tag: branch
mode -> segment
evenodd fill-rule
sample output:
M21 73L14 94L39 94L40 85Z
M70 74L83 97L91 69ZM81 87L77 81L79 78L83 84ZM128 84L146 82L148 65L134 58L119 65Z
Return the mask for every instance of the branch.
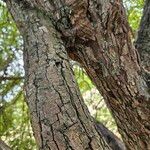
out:
M150 49L150 1L148 0L146 0L145 3L143 14L140 25L140 28L138 32L138 37L136 42L135 43L136 48L137 48L140 55L140 56L142 63L144 77L149 88L150 88L150 53L149 55Z
M21 77L21 76L16 77L18 76L14 77L16 76L3 77L5 76L0 76L0 81L5 80L19 80L24 79L24 76Z
M11 149L4 141L0 139L0 150L11 150Z
M113 150L126 150L124 143L112 132L101 123L96 121L95 125L96 125L97 130L99 134L102 134L105 140L112 149Z

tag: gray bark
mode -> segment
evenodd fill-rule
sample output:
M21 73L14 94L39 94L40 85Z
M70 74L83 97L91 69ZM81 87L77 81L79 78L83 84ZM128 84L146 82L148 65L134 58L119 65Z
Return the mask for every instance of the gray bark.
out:
M7 5L23 37L24 41L24 56L25 74L26 86L25 86L27 102L30 110L31 121L33 130L39 149L44 150L44 149L59 150L73 149L78 150L92 149L94 150L111 149L105 141L101 134L99 134L95 128L94 123L84 103L76 84L70 64L62 41L59 34L55 29L50 18L43 13L43 12L33 8L28 7L28 3L23 3L26 1L15 1L7 1Z
M70 6L71 12L71 16L68 12L68 17L70 20L67 25L68 29L63 25L64 17L60 17L59 24L57 24L57 28L62 34L62 38L64 42L69 55L72 59L81 63L87 72L87 73L95 84L100 92L103 96L116 121L119 130L127 149L142 149L142 150L150 148L150 133L149 129L150 107L149 109L150 103L149 101L150 97L148 90L148 87L145 80L143 76L143 69L141 68L140 59L138 56L138 53L131 41L131 33L121 1L94 1L83 1L71 3L65 3Z
M28 101L31 112L32 121L34 132L38 135L35 135L40 146L47 146L51 137L54 145L58 145L53 141L61 141L60 145L65 147L64 143L67 145L78 147L78 149L84 149L90 143L89 149L103 148L104 149L108 148L103 140L99 138L88 112L83 103L73 77L65 50L66 49L70 58L80 63L86 69L87 73L103 96L107 105L111 111L127 149L132 150L138 149L143 150L150 148L150 97L146 80L143 75L143 71L137 51L131 41L131 33L122 4L121 0L112 1L108 0L104 1L100 0L62 0L40 1L30 0L16 1L7 1L11 12L24 38L25 44L25 64L27 83L26 89ZM81 128L84 134L83 138L86 144L81 143L78 138L72 138L72 127L70 131L69 125L77 121L77 126L74 131L73 135L80 134L77 128ZM60 118L55 114L62 112L62 120L59 127L51 136L45 135L45 131L52 130L49 126L55 124ZM54 133L58 133L59 128L64 129L64 123L67 128L65 132L65 138L60 136L56 138ZM72 110L71 114L67 111L66 117L66 108L62 111L57 108L62 106L67 103L67 110ZM92 144L93 140L93 134L97 141ZM72 122L72 116L76 120ZM69 145L64 142L69 141ZM51 97L52 101L47 97ZM50 104L51 101L55 103ZM51 119L53 121L47 121ZM144 57L144 59L149 57Z
M141 63L143 71L143 75L147 84L149 92L150 92L150 1L148 0L146 0L145 3L143 14L141 21L140 26L138 33L138 37L137 38L136 43L135 45L138 50L141 60Z

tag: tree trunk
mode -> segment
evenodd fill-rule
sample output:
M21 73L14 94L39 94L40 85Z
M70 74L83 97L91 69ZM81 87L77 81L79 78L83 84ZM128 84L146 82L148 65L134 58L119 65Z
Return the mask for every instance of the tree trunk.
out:
M70 57L75 60L81 63L85 69L87 73L95 84L100 92L103 96L117 124L120 133L127 148L128 149L140 149L144 150L146 149L150 149L150 103L149 99L150 97L149 93L148 88L144 79L137 50L136 50L131 42L130 31L129 25L128 25L123 6L118 0L113 3L109 2L101 3L90 1L91 2L88 6L87 12L89 13L91 17L88 21L89 21L88 26L89 28L84 32L89 33L89 38L82 40L82 35L78 36L74 50L73 52L71 49L73 47L68 47L68 52ZM81 26L80 33L84 31ZM90 27L91 23L93 26Z
M148 87L149 93L150 91L150 1L148 0L146 0L144 9L143 14L143 16L141 20L140 27L138 34L138 37L136 43L136 47L138 50L141 60L142 72Z
M27 102L30 110L32 126L35 137L39 147L39 149L44 150L48 149L55 150L65 150L70 149L79 150L92 149L94 150L111 149L105 141L101 134L98 133L94 124L84 103L76 84L66 52L59 34L56 31L51 23L50 19L40 11L33 8L28 7L28 4L23 1L7 1L7 4L23 37L24 43L24 62L25 68L26 86L25 86Z
M150 149L150 97L147 85L143 75L143 70L141 66L137 51L131 42L130 30L121 0L117 0L113 1L109 0L104 1L100 0L54 0L56 1L25 0L19 1L7 0L7 4L23 36L25 44L24 57L26 76L26 88L28 103L31 112L32 124L36 139L41 149L110 149L100 135L99 137L88 112L79 93L75 83L65 50L66 49L70 58L81 63L96 86L104 98L114 117L127 149L132 150L145 150Z

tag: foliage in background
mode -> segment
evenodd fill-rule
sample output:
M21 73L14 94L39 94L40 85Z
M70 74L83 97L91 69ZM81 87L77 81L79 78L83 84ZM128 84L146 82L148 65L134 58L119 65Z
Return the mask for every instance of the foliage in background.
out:
M23 86L24 71L23 69L22 46L23 42L21 37L11 17L6 8L4 3L0 0L0 138L1 138L12 147L13 150L28 150L35 149L35 143L32 134L32 132L29 120L28 110L25 101L24 103Z
M134 36L136 37L137 30L139 26L141 16L142 16L143 7L144 3L144 0L122 0L124 1L124 5L126 10L129 23L132 29L134 34L135 34Z
M25 100L23 93L24 72L23 67L23 60L22 56L23 42L21 37L11 17L6 8L5 4L0 0L0 137L14 150L35 150L36 148L35 142L32 134L32 130L30 125L28 109ZM110 114L102 98L91 81L87 76L83 69L79 67L76 63L73 62L73 68L80 90L89 109L93 117L100 121L110 129L117 134L116 126L113 119ZM134 34L136 35L137 30L142 12L143 4L143 0L124 0L124 4L126 9L129 22Z

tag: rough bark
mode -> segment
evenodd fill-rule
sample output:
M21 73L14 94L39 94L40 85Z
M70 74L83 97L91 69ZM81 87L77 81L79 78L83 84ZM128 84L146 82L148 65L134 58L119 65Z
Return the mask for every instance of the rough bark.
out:
M137 52L131 42L130 35L130 29L127 22L124 11L123 7L119 1L115 1L114 3L104 3L100 2L95 3L92 1L88 7L88 11L91 16L92 20L89 20L93 26L89 28L86 32L90 31L90 38L86 38L86 40L82 40L81 34L78 38L80 38L79 44L76 40L76 46L68 48L68 52L71 58L81 63L84 67L88 74L99 90L103 96L115 119L119 130L126 145L127 149L150 149L150 104L148 88L144 79Z
M69 56L73 59L81 63L103 96L115 119L119 130L128 149L149 149L150 144L149 117L150 119L149 98L148 88L143 78L137 51L131 42L130 35L130 30L121 1L98 1L90 0L92 1L83 0L81 1L51 1L51 4L47 5L47 13L52 14L53 23L58 31L62 34L62 38L68 51ZM44 10L44 5L43 3L39 9ZM39 3L34 2L35 7L39 6Z
M141 20L140 27L138 33L138 37L136 41L136 44L135 45L138 50L141 60L141 63L143 71L143 75L144 77L150 92L150 1L148 0L146 0L143 13L143 16Z
M7 5L23 37L24 41L24 55L26 86L25 86L27 101L30 110L32 126L37 143L38 143L39 149L44 150L48 149L55 150L63 150L72 149L79 150L92 149L94 150L111 149L105 141L101 134L97 132L93 122L85 105L75 82L69 61L59 34L56 31L51 23L51 20L44 14L36 9L28 7L27 8L28 4L23 1L7 1Z
M78 36L76 42L75 47L68 47L68 52L71 58L81 63L84 67L90 77L97 87L100 92L103 96L114 117L118 127L120 133L126 145L127 149L150 149L150 104L148 88L144 79L140 62L137 51L131 42L130 35L130 31L124 11L124 9L120 1L115 1L114 3L108 2L103 3L102 1L97 2L89 1L92 2L88 6L88 12L91 16L88 24L89 28L87 29L86 33L90 33L88 38L82 40L82 35ZM82 34L82 28L80 28L81 32Z
M130 34L130 30L121 0L104 0L58 0L52 1L45 0L44 2L39 0L24 0L15 2L30 12L35 11L44 14L40 19L44 18L43 16L48 17L41 22L45 25L39 28L39 18L33 17L29 14L25 12L28 17L23 17L24 19L26 30L23 34L27 32L24 36L26 42L29 62L26 68L30 69L25 71L33 73L25 75L29 77L27 83L29 84L27 88L32 90L27 92L33 104L28 103L31 107L36 102L35 108L39 108L34 112L42 113L43 109L43 101L42 92L46 91L40 87L41 83L45 85L51 84L54 90L57 90L59 81L54 84L51 76L55 77L58 71L59 76L62 80L60 70L63 63L67 66L62 68L67 68L63 77L64 82L71 82L67 85L74 85L74 81L68 81L68 76L72 78L68 64L65 52L63 46L65 46L70 57L82 64L90 77L97 87L100 92L103 96L116 121L119 131L128 150L133 150L138 149L143 150L150 149L150 97L147 85L143 75L143 70L141 66L137 50L136 50L131 42ZM47 53L44 50L43 44L39 45L36 41L39 41L38 36L44 37L42 33L36 33L38 28L38 32L48 32L45 37L48 41L46 43L49 49L49 40L51 38L53 45L60 45L61 48L51 48L54 52L56 49L56 55L58 58L58 54L65 55L65 60L59 57L58 66L57 65L57 59L49 54L52 62L50 63L40 57L47 57ZM54 38L49 28L51 21L54 27L60 34L59 38ZM44 65L51 68L50 71L52 75L46 76L45 72ZM74 90L78 93L75 88L70 88L73 89L66 94L68 98ZM31 120L36 120L36 113L31 115L34 116ZM20 18L20 15L15 14L14 19ZM56 41L60 41L60 37L64 43L55 43ZM90 129L94 132L96 132L92 124ZM17 23L20 30L24 29L19 25L21 21ZM72 94L71 98L76 97L76 94ZM37 119L41 119L38 114ZM34 37L35 41L31 42L30 43ZM72 105L68 107L73 109ZM39 122L33 121L34 124ZM35 95L38 98L34 99ZM40 127L35 127L40 130ZM52 93L56 96L58 94ZM11 11L13 15L15 13ZM29 33L34 35L29 35ZM30 92L32 93L30 97ZM41 108L41 112L39 110Z

